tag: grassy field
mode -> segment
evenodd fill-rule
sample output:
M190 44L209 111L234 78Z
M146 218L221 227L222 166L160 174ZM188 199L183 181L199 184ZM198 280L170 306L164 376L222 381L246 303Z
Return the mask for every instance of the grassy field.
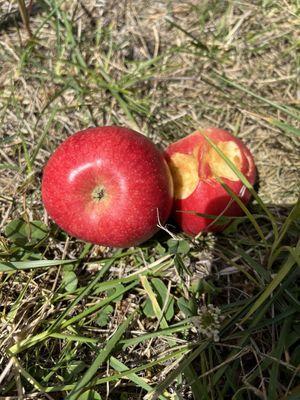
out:
M16 2L1 0L0 5L0 393L0 399L165 400L251 400L300 400L300 204L298 200L300 176L300 123L299 50L300 4L298 0L216 1L197 1L95 0L79 1L41 0L32 2L30 16L24 25ZM111 124L127 126L142 132L163 147L200 127L217 126L228 129L243 140L253 152L260 180L253 191L254 199L245 217L239 218L221 235L204 234L194 238L185 237L172 223L142 246L121 250L89 245L66 235L49 220L42 206L40 188L43 165L59 143L76 131L90 126Z

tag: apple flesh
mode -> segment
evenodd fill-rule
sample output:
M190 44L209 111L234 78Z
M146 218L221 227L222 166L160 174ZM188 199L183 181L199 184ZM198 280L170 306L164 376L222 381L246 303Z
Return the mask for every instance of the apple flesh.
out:
M208 142L205 135L225 154L244 175L250 183L254 184L256 177L256 170L253 158L249 150L240 140L224 130L216 128L209 128L202 131L197 131L169 146L166 151L166 158L172 174L174 183L174 200L173 213L174 217L183 231L189 234L196 235L203 231L218 232L223 230L228 224L217 223L217 218L209 218L198 214L206 214L214 216L239 216L243 214L242 210L222 186L219 180L221 180L246 204L250 198L250 194L236 174L225 161Z
M44 168L42 184L42 197L45 208L52 219L63 229L71 235L89 242L114 247L128 247L139 244L145 241L158 231L158 221L165 223L171 211L173 199L173 185L169 169L163 155L151 141L141 134L126 128L114 126L106 126L87 129L76 133L63 142L52 155Z

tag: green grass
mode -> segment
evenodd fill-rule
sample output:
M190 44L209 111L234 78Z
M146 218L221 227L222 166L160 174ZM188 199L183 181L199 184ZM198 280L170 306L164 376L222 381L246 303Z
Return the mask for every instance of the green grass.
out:
M158 9L140 0L131 5L85 2L85 7L76 2L46 0L39 2L41 9L33 16L27 15L21 2L24 27L10 19L1 32L0 49L0 172L0 224L2 231L0 238L0 398L80 399L243 400L255 399L294 400L300 398L300 303L299 280L300 254L299 149L299 101L297 94L299 59L297 30L299 6L296 1L288 2L261 1L254 5L241 2L173 2ZM253 202L244 208L245 216L234 219L231 226L221 235L202 234L195 238L186 237L171 224L146 243L135 248L121 250L89 245L69 237L48 220L41 203L40 186L43 165L56 146L71 133L90 125L123 124L141 131L162 147L202 126L217 125L229 129L244 140L253 151L259 174L259 188L254 189L217 147L217 151L236 173L253 195Z

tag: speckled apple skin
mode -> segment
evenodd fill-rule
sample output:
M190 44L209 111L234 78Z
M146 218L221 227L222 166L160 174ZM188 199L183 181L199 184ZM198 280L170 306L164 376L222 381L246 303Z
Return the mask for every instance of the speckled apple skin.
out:
M89 242L114 247L128 247L139 244L147 240L157 232L158 214L161 224L166 221L172 208L173 196L172 178L166 162L161 152L151 141L141 134L126 128L114 126L106 126L87 129L76 133L63 142L51 156L44 169L42 183L42 197L45 208L52 219L64 230L71 235ZM103 188L105 192L104 197L100 200L94 199L92 194L95 188Z
M170 145L166 150L165 156L168 161L173 154L177 152L187 154L192 154L195 146L201 146L198 154L199 164L199 182L193 193L188 197L184 199L175 199L173 206L173 215L178 224L185 233L192 235L196 235L202 232L220 232L226 228L229 224L215 224L213 219L196 215L189 212L195 212L203 214L230 216L239 216L243 215L243 211L237 203L232 201L231 197L217 180L211 176L210 170L208 166L205 162L205 156L210 145L200 131L197 131ZM202 132L214 142L225 141L234 141L238 146L241 152L242 160L241 171L253 186L256 179L256 169L252 155L243 142L226 131L218 128L208 128ZM240 180L234 181L224 178L221 180L246 204L250 201L251 195Z

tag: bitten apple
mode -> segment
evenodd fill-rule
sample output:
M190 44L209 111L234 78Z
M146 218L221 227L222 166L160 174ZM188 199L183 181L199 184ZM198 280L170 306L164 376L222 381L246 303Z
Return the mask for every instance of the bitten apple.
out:
M52 155L44 169L42 184L42 198L46 209L52 219L63 229L71 235L92 243L115 247L127 247L136 245L149 239L158 229L158 218L163 224L170 214L173 198L173 187L172 180L168 166L161 152L151 141L141 134L126 128L115 126L106 126L87 129L76 133L63 142Z
M183 231L189 234L196 235L200 232L205 231L217 232L223 230L228 224L222 224L216 219L197 215L194 213L207 214L214 216L239 216L244 213L239 206L221 185L220 179L246 204L250 198L250 194L236 174L225 161L208 142L205 135L225 154L244 175L252 185L255 181L256 170L253 158L249 150L240 140L224 130L216 128L209 128L202 131L197 131L169 146L166 151L166 158L172 174L174 183L174 198L173 215Z

